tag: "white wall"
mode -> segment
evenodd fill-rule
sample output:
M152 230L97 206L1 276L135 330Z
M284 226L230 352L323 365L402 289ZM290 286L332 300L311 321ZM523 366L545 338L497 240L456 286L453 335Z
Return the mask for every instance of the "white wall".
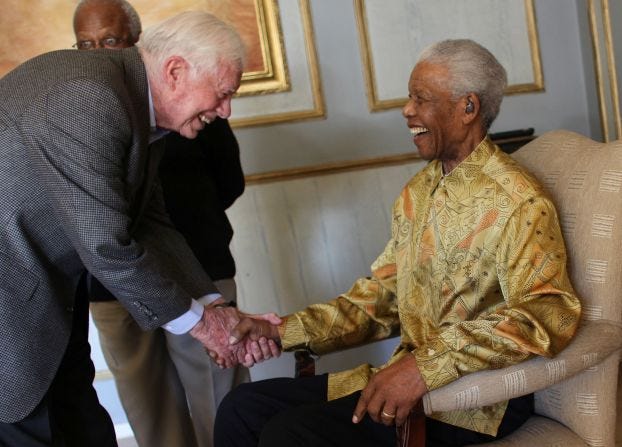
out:
M399 192L410 178L426 164L421 161L395 166L391 166L249 186L247 191L230 209L228 213L235 231L232 247L237 266L238 303L242 310L252 313L276 312L282 315L290 314L311 304L329 300L348 290L357 278L370 275L370 266L384 248L390 236L391 207ZM317 372L338 371L364 363L383 364L398 343L395 339L377 344L323 356L317 363ZM290 353L278 361L270 361L253 367L250 374L254 380L278 376L292 376L294 372L294 360Z

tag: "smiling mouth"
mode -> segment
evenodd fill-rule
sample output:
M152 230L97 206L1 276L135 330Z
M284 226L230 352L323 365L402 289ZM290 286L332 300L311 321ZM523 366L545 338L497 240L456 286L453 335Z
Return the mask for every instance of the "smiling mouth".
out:
M198 116L200 120L201 121L206 124L210 124L212 120L210 119L206 116L202 114Z
M409 129L411 134L416 137L422 134L429 132L429 129L424 127L413 127Z

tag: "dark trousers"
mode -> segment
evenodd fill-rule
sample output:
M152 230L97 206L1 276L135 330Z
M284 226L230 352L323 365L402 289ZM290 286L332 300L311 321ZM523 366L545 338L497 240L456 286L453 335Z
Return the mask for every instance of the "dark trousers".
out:
M72 330L66 351L51 386L40 404L23 420L12 424L0 423L0 447L117 447L113 424L107 412L99 403L93 384L95 369L90 357L90 346L88 342L88 301L85 282L81 280L76 293Z
M214 432L215 447L294 447L298 446L321 447L352 445L359 447L394 447L396 443L396 428L373 422L367 415L358 425L351 422L354 409L359 398L360 392L327 402L327 375L309 377L272 379L241 385L229 393L218 409ZM489 442L497 438L432 420L426 419L427 447L458 446ZM500 428L498 437L505 437L523 424L533 412L533 394L511 400Z

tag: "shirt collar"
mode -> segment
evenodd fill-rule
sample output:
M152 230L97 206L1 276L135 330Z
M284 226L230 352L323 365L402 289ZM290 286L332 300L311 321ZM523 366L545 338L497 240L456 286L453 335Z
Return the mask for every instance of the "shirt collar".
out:
M497 149L497 147L487 135L467 157L454 168L449 174L443 176L442 164L440 160L434 160L431 164L429 173L430 177L430 182L433 186L431 192L435 191L439 184L444 179L454 179L463 181L473 176L474 171L481 171L492 155Z

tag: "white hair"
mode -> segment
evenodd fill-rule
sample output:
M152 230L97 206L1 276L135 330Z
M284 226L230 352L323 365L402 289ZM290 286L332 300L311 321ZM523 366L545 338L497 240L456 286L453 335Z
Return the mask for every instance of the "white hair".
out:
M123 11L128 21L127 25L128 25L130 36L134 42L138 40L142 30L141 21L137 12L129 2L125 0L81 0L77 5L74 14L74 25L79 12L84 6L92 4L108 4L116 6Z
M195 74L202 73L215 74L219 64L230 64L242 71L245 53L244 46L240 37L233 27L227 24L211 14L203 11L187 11L176 15L144 30L137 45L149 55L158 65L162 65L167 58L174 55L180 56L190 63Z
M431 45L422 52L418 62L424 62L442 65L447 68L450 78L450 87L454 100L469 93L474 93L478 96L480 103L480 109L485 129L489 129L498 114L507 82L506 71L492 53L474 41L467 39L458 39L454 40L445 40Z

